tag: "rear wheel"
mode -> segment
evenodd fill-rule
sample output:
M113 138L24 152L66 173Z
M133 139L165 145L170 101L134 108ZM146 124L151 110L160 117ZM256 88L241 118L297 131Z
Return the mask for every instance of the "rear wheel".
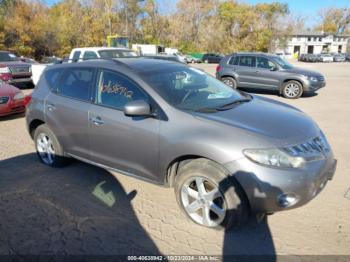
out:
M195 222L203 226L215 228L223 228L227 229L233 226L239 226L246 220L249 210L245 196L237 183L232 177L228 176L225 170L216 163L206 159L197 159L191 161L181 168L175 182L175 192L178 203L186 215Z
M296 99L300 97L303 93L303 88L301 84L297 81L292 80L285 83L284 84L282 89L282 93L285 98L292 99Z
M49 166L54 167L61 167L66 165L69 163L69 159L64 156L64 151L62 147L54 134L47 125L43 124L38 127L35 131L34 136L34 140L36 148L37 154L42 163Z
M231 77L224 77L220 80L224 83L234 89L237 89L237 83L235 79Z

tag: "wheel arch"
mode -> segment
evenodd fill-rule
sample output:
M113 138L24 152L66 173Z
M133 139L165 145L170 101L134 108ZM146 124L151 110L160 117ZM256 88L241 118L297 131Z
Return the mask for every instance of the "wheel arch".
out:
M283 90L284 84L290 81L295 81L301 84L301 85L304 90L304 84L302 80L294 78L288 78L284 80L283 81L280 88L280 94L282 94Z
M225 74L221 76L220 75L220 80L222 80L224 78L228 77L232 78L237 81L237 77L234 75Z
M40 125L45 124L45 122L39 119L35 119L31 121L29 125L29 133L32 139L34 138L34 135L35 131Z
M179 170L183 166L192 160L199 159L203 159L211 161L225 170L226 170L227 174L231 174L230 173L223 165L212 159L198 155L184 155L178 157L169 163L167 168L166 170L165 179L165 183L164 181L165 186L173 188L175 184L175 180ZM234 185L238 187L250 212L251 212L251 205L250 200L245 190L242 185L234 175L228 175L228 177L233 180L231 181L235 184Z

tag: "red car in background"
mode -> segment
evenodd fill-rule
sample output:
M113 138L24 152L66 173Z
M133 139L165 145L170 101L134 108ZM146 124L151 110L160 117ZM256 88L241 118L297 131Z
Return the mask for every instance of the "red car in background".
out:
M31 96L25 96L23 92L19 89L0 80L0 117L2 116L19 113L24 113L26 105L29 103Z
M32 84L32 78L31 80L32 73L31 69L31 65L32 64L21 61L21 59L14 54L10 52L6 51L0 51L0 80L1 80L10 84L16 85L23 84Z

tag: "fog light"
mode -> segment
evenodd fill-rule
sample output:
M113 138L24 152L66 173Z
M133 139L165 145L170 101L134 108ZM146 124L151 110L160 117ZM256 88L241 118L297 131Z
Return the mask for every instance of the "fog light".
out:
M288 207L292 206L298 202L298 196L292 193L287 193L289 194L283 194L279 195L277 199L278 203L279 206L284 207Z

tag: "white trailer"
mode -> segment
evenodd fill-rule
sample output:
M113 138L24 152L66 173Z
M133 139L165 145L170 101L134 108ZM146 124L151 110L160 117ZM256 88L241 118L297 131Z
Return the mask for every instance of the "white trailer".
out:
M154 55L165 52L164 51L164 46L160 45L142 44L132 44L132 49L135 51L139 52L140 55Z
M170 55L174 55L179 53L179 50L175 48L165 48L165 53Z

